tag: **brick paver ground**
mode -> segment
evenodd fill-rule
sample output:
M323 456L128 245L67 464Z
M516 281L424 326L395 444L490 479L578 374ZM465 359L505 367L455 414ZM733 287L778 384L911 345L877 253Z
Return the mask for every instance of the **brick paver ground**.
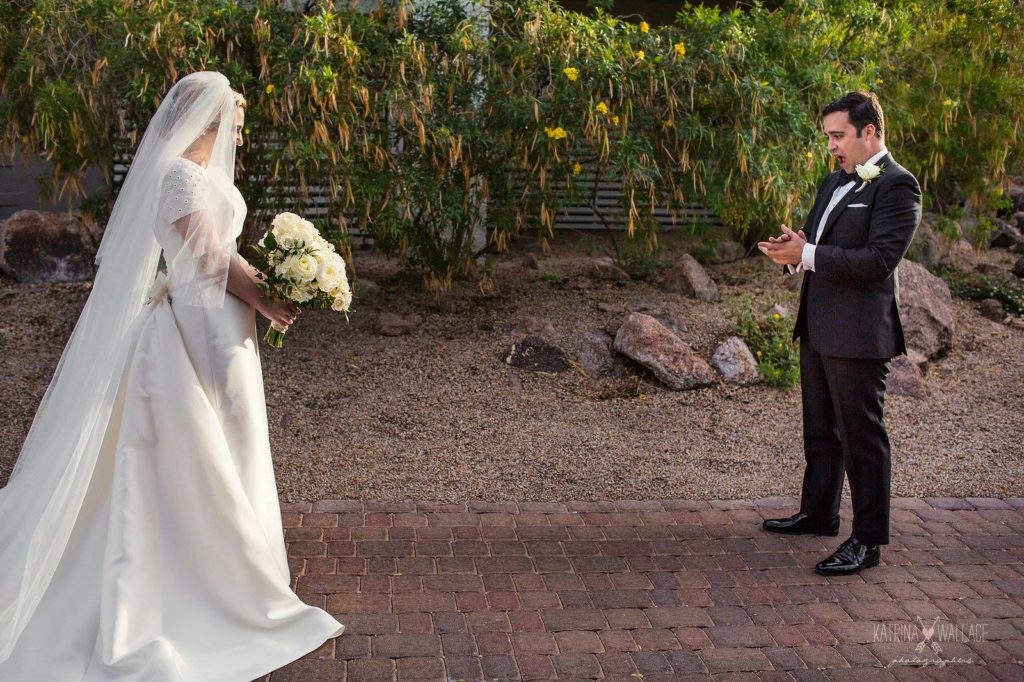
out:
M825 579L811 568L850 533L848 508L839 538L769 536L758 527L763 518L791 514L797 505L791 497L755 500L698 502L681 500L548 503L468 503L323 501L282 506L295 589L306 601L327 609L347 625L347 632L301 660L263 678L264 682L313 682L340 680L531 680L540 679L675 680L698 679L913 679L1024 680L1024 499L896 499L893 503L893 535L880 566L852 577Z

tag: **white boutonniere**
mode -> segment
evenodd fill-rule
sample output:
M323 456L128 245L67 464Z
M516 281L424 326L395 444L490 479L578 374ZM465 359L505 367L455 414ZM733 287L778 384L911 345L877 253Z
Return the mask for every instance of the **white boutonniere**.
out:
M861 185L854 192L859 192L868 184L882 174L883 168L874 164L866 163L867 164L856 164L855 171L862 181Z

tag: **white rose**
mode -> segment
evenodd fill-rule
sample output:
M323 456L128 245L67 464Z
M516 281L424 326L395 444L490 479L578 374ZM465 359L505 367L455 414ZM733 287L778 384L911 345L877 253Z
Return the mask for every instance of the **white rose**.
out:
M289 273L294 265L294 261L297 261L297 256L292 255L287 257L275 266L275 273L281 277L285 277L289 275Z
M275 230L279 228L294 228L304 222L300 216L290 212L283 212L277 215L276 215L272 222L272 226Z
M874 164L866 163L868 164L858 164L855 168L857 175L866 182L876 179L881 173L881 168Z
M295 226L295 230L305 244L308 245L314 244L317 240L321 238L317 230L309 221L301 220L301 222Z
M351 303L352 298L351 291L346 287L337 289L331 294L334 298L332 304L332 310L340 312L348 311Z
M334 259L328 259L321 265L317 275L317 283L320 289L326 293L329 293L338 288L341 284L345 277L345 273L343 269L339 269Z
M289 274L299 280L307 282L312 281L316 276L318 268L317 260L308 254L305 253L288 258L292 261Z
M292 226L283 225L274 228L273 233L276 241L279 247L286 250L294 248L300 239L298 234Z
M302 303L309 301L316 295L316 289L309 286L296 286L292 291L290 298L295 302Z

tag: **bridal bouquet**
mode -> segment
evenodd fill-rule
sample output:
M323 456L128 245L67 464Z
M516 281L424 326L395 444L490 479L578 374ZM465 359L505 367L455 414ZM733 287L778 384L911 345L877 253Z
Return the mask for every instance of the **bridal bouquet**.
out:
M352 298L344 259L336 253L334 245L322 238L312 223L293 213L283 212L274 217L270 229L258 243L252 265L258 270L262 280L261 287L268 296L277 300L286 300L304 307L330 308L347 314ZM272 322L263 339L274 348L282 348L285 331Z

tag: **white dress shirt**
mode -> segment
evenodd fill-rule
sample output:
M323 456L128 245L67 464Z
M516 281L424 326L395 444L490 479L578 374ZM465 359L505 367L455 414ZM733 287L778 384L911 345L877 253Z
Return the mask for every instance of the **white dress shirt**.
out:
M797 272L803 269L813 271L815 270L815 250L820 234L832 211L840 202L843 198L858 182L850 181L836 188L826 209L823 213L815 229L813 243L807 243L803 248L801 262L795 270L790 266L790 272ZM865 164L875 164L889 152L884 146L881 150L869 159Z

